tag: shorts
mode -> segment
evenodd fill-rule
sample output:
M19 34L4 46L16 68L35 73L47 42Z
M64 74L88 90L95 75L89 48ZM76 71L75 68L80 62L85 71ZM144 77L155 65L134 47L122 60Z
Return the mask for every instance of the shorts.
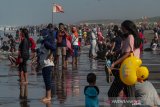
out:
M66 55L66 47L57 47L57 55Z
M67 50L66 53L65 60L69 60L67 59L71 56L69 50Z
M78 57L78 52L79 46L77 45L73 45L73 51L74 49L73 57Z

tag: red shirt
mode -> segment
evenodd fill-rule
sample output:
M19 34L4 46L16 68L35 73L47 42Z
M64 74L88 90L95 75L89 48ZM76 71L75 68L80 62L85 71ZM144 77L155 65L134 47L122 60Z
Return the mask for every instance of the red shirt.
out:
M30 47L32 51L33 50L36 48L36 44L34 40L32 39L34 38L29 38L31 45Z

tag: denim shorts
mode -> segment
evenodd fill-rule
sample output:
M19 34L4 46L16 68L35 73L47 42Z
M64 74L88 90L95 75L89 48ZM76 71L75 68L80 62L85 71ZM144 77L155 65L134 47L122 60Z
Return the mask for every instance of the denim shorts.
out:
M73 51L74 49L73 57L78 57L78 52L79 46L77 45L73 45Z

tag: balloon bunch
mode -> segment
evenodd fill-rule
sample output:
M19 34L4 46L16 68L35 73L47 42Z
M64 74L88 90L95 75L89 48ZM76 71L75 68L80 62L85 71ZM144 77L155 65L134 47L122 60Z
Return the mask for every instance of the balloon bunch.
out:
M126 58L122 63L120 69L120 78L124 84L129 85L133 85L137 82L137 78L138 79L146 80L144 79L148 78L149 72L147 67L143 66L141 66L142 62L142 60L134 56L132 52L130 56L131 57Z

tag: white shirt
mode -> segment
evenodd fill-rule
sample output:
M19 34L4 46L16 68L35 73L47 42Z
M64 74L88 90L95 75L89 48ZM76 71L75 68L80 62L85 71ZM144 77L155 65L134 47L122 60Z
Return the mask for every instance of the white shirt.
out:
M50 59L46 59L45 61L44 59L44 65L45 63L44 67L53 66L54 66L53 60L52 62Z
M78 45L78 38L76 38L74 34L71 35L72 39L72 44L74 45Z
M150 105L151 106L160 105L160 99L155 88L154 87L151 82L147 81L145 81L142 83L137 82L135 85L135 93L138 100L140 100L143 105Z
M97 35L95 34L97 33L92 32L91 34L91 38L92 40L96 40Z

